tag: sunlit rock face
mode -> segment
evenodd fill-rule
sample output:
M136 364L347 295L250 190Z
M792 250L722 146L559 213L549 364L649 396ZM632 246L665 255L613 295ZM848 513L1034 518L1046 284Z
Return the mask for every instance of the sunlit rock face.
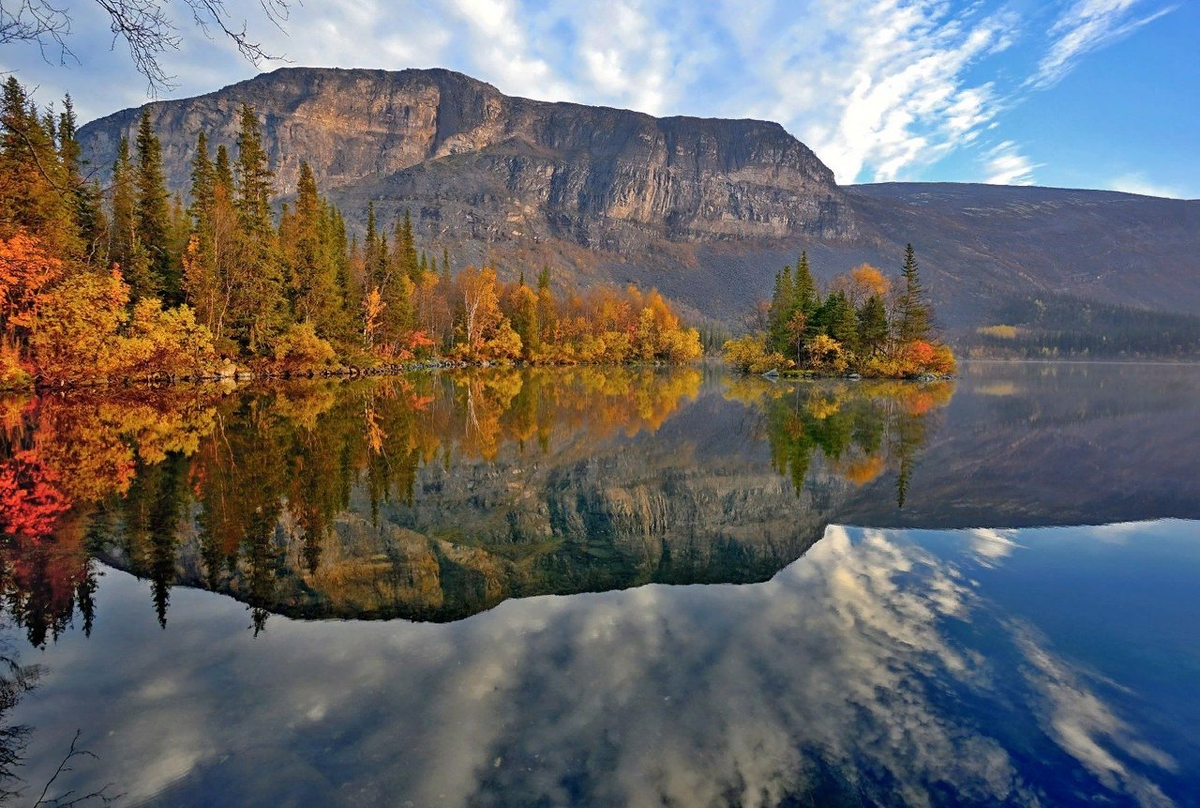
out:
M235 147L238 105L253 104L262 120L279 190L294 192L301 160L309 161L322 188L351 203L357 217L368 197L378 200L381 215L411 207L425 233L498 242L558 238L589 248L628 253L654 238L688 241L809 234L820 237L852 236L855 227L829 169L806 147L777 124L759 121L653 117L632 111L513 98L480 81L447 70L382 70L282 69L198 98L151 105L152 118L162 136L171 187L186 190L197 131L206 131L213 146ZM132 136L139 112L130 109L88 125L84 137L88 153L98 165L110 165L120 136Z

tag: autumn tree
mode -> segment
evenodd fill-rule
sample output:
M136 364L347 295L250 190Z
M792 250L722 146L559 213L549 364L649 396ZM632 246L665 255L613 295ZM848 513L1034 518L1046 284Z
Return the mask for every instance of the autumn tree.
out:
M63 259L80 257L83 252L76 217L74 194L68 186L69 179L59 155L53 117L42 116L14 76L5 81L0 102L0 233L0 237L9 237L21 229L39 241L50 255Z
M498 324L503 316L500 312L495 269L486 267L480 270L468 265L459 275L457 279L459 308L459 323L465 348L473 353L481 350L485 339Z
M49 254L39 240L22 230L7 239L0 239L0 326L3 330L5 347L16 351L27 339L49 286L59 278L63 271L62 261Z
M541 346L541 329L538 316L538 299L536 293L527 286L523 274L520 280L509 292L506 304L513 329L520 337L526 358L534 356Z

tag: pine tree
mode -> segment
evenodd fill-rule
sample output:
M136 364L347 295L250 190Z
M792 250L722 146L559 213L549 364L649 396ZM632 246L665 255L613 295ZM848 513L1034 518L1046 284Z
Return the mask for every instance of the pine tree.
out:
M56 124L52 116L40 117L20 83L11 75L5 82L0 107L0 200L0 237L7 237L20 228L35 236L52 255L65 258L78 256L82 253L79 231L74 213L74 201L69 193L62 193L69 181L58 153L56 142Z
M900 343L907 343L917 341L927 341L931 333L930 311L919 276L919 271L912 244L906 246L905 259L902 269L904 284L897 306L897 338Z
M209 152L206 134L202 131L198 134L196 149L192 162L190 195L191 203L189 211L197 230L204 230L211 218L214 186L216 181L215 172Z
M137 226L137 192L135 170L131 157L128 139L122 138L119 143L117 156L113 169L111 189L111 223L109 231L109 260L119 268L131 289L147 289L152 286L148 256L142 247Z
M858 342L857 318L845 295L840 289L829 295L823 306L823 314L822 319L826 333L848 349L852 349Z
M421 270L418 263L418 259L413 230L410 211L406 208L402 223L398 223L397 230L396 247L400 260L399 269L407 274L414 283L419 282Z
M858 344L855 349L865 356L877 354L883 351L886 347L888 335L888 326L886 308L880 295L872 294L863 304L857 314L858 324Z
M793 284L792 315L797 310L802 311L807 318L811 318L818 305L817 288L812 275L806 251L802 251L796 266Z
M148 106L141 115L136 142L137 162L134 175L136 188L135 225L138 241L146 256L148 271L145 279L130 277L131 294L135 300L141 297L156 296L174 304L181 298L181 283L173 260L169 237L170 219L169 198L165 183L160 142L153 128Z
M81 148L76 138L77 122L72 99L69 94L64 97L63 110L59 117L58 127L59 155L67 187L73 195L75 222L82 242L83 258L87 263L103 265L106 260L106 224L101 204L98 184L85 182L82 175Z
M214 165L214 183L224 186L227 190L232 201L235 186L232 167L227 148L223 143L218 146L216 159Z
M332 335L339 330L340 307L337 300L337 266L333 254L325 204L319 195L314 175L309 164L303 161L300 166L295 213L283 217L280 228L283 250L288 266L289 295L292 305L293 316L297 321L313 323L322 335Z
M790 351L791 338L789 328L795 304L793 275L791 267L787 265L775 278L770 310L769 331L769 345L772 350L787 355Z
M235 205L238 213L241 262L237 269L237 295L232 306L233 322L236 334L253 353L267 350L286 322L286 299L270 205L272 174L262 142L258 119L253 108L243 103L240 113L237 162L235 176Z
M537 318L540 329L542 342L552 342L556 341L557 319L557 308L551 287L550 271L548 266L544 266L538 276L537 293Z
M382 280L378 275L379 255L378 257L379 234L377 230L377 223L374 202L368 201L366 235L364 241L364 264L366 272L367 286L379 286Z

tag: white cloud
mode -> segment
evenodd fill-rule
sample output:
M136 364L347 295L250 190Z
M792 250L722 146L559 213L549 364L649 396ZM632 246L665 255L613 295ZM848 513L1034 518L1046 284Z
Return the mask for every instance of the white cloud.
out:
M984 162L986 174L985 182L989 184L1006 185L1034 185L1034 170L1038 167L1028 157L1021 153L1017 144L1010 140L1002 142L984 153Z
M987 157L991 181L1030 182L1032 164L1001 134L1003 114L1027 94L1057 82L1083 58L1172 9L1137 10L1155 0L1072 0L1039 38L1029 30L1037 21L992 3L953 4L944 0L831 0L679 4L665 0L581 0L568 4L537 4L530 0L452 0L438 5L405 0L332 0L294 6L286 33L248 12L250 29L269 52L285 54L292 65L393 68L442 66L468 73L514 95L625 107L657 115L692 114L777 120L812 147L841 181L910 179L956 150L976 149ZM141 101L143 86L120 49L110 53L108 38L84 33L104 31L103 13L88 6L79 8L76 43L84 68L65 71L44 62L35 52L6 48L5 62L45 89L46 100L70 85L84 120ZM175 97L200 93L256 73L223 38L208 39L182 22L183 48L165 58L166 69L180 78ZM1028 47L1015 56L1014 42Z
M1051 28L1052 45L1038 65L1037 71L1029 80L1029 85L1038 88L1046 88L1060 81L1083 56L1124 37L1151 22L1174 10L1175 6L1160 9L1141 16L1133 16L1132 11L1142 0L1077 0Z
M1180 199L1186 198L1186 194L1177 188L1148 180L1143 172L1132 172L1113 178L1106 187L1111 190L1156 197Z

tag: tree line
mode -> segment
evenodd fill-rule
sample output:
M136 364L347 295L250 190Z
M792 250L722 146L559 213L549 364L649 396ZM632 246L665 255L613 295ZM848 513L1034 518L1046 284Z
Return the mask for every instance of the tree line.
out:
M763 301L751 315L750 334L724 343L725 359L744 372L803 371L836 376L851 372L869 376L892 377L952 373L956 366L952 352L936 335L933 310L921 281L914 248L908 244L898 284L894 285L879 269L865 263L832 280L824 295L813 277L807 254L803 251L794 269L789 265L776 274L771 301Z
M1159 358L1192 359L1200 355L1200 318L1192 314L1143 309L1084 299L1068 294L1041 292L1035 295L1013 295L1001 301L989 315L994 325L980 327L963 339L968 355L981 357L1050 359L1068 357L1081 358Z
M236 360L269 371L306 372L344 366L366 367L442 357L465 362L567 363L686 360L701 355L700 333L683 325L672 304L655 291L599 287L580 292L554 285L546 267L528 284L522 271L515 282L503 282L491 266L451 269L447 246L438 254L418 248L408 212L387 229L369 207L365 235L350 234L341 211L320 193L312 167L302 162L294 200L278 209L271 165L254 108L240 107L236 143L211 149L204 131L198 134L187 198L167 191L161 142L145 110L133 141L121 139L108 188L88 179L69 96L60 111L38 109L17 79L8 78L0 106L0 386L126 378L194 376L210 373L223 361Z

